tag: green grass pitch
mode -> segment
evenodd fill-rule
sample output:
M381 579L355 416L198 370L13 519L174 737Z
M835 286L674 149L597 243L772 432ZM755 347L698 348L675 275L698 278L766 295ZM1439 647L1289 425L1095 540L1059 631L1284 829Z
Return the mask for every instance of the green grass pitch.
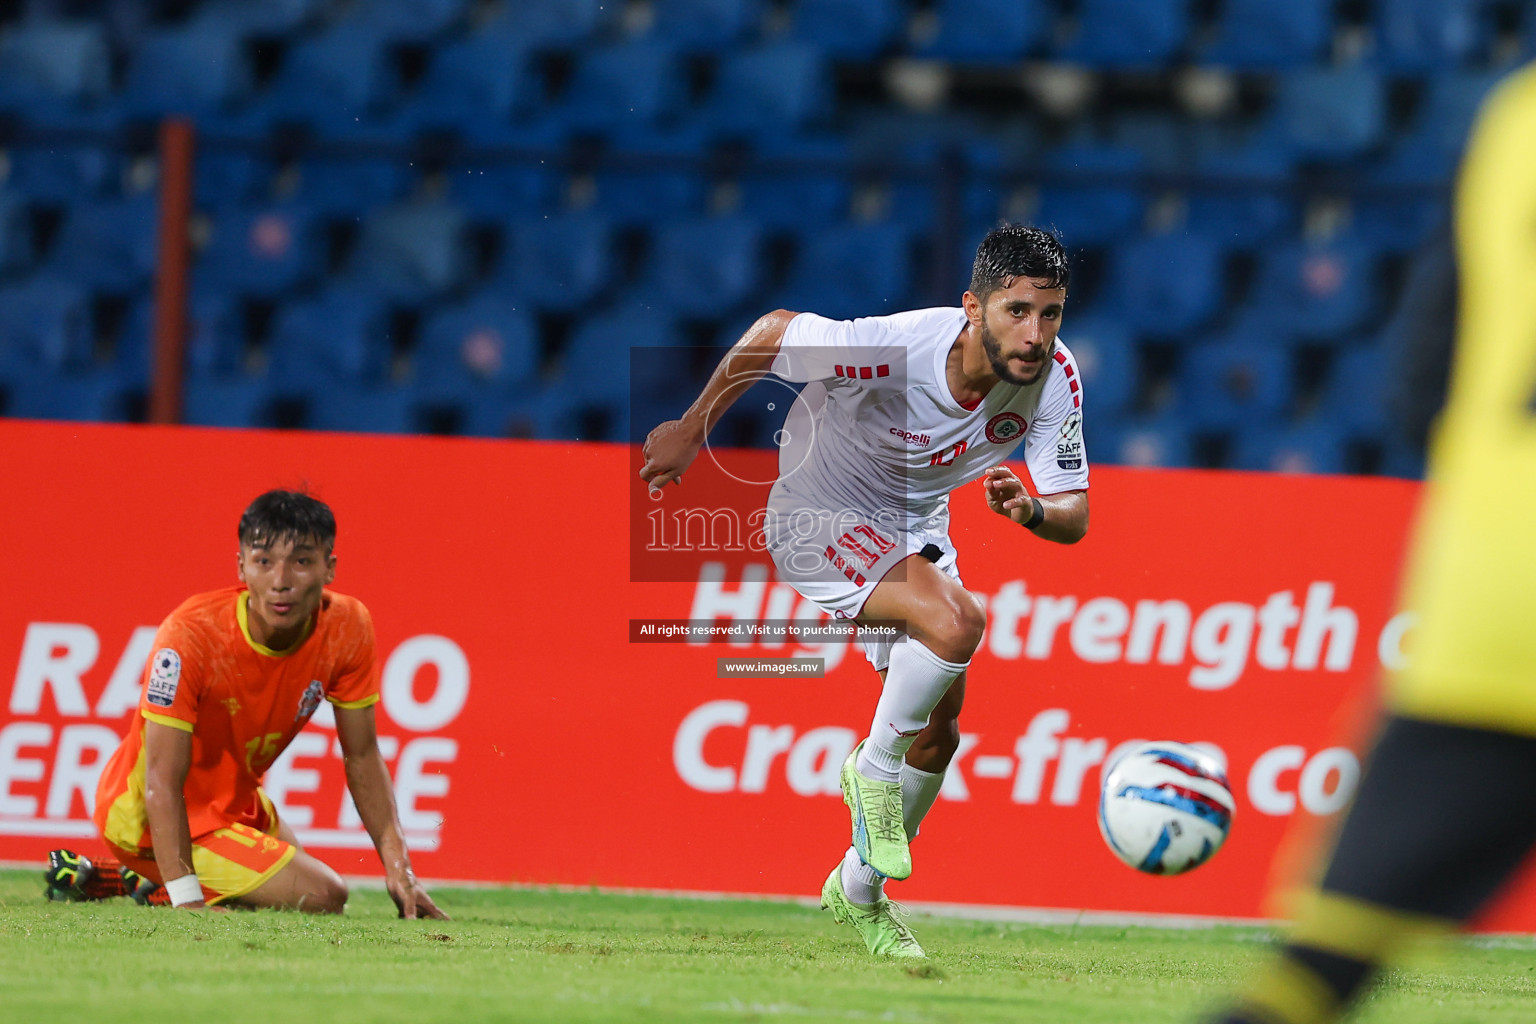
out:
M674 1021L1127 1022L1195 1021L1259 960L1271 935L1264 930L1239 928L1166 929L980 922L915 915L912 925L931 956L918 964L876 961L866 955L853 932L813 908L786 902L705 900L526 889L437 889L434 894L453 922L400 922L382 891L356 890L345 918L320 918L277 912L192 913L140 908L123 899L97 904L47 904L40 899L39 872L0 871L0 1018L9 1024L259 1020L291 1024L408 1021ZM1367 1024L1493 1024L1536 1020L1536 943L1524 937L1460 941L1385 979L1354 1019Z

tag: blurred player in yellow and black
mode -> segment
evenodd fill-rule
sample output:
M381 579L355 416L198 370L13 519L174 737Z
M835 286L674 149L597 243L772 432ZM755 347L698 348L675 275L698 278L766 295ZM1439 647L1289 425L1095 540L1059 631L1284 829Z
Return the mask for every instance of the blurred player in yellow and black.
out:
M1221 1019L1229 1024L1309 1024L1335 1019L1380 966L1415 934L1450 930L1470 917L1500 890L1536 843L1536 446L1536 64L1507 78L1484 104L1467 150L1456 192L1456 239L1460 289L1456 352L1448 401L1431 452L1429 483L1410 565L1406 603L1422 616L1411 645L1412 665L1387 681L1387 716L1364 779L1318 884L1298 908L1296 927L1276 959Z

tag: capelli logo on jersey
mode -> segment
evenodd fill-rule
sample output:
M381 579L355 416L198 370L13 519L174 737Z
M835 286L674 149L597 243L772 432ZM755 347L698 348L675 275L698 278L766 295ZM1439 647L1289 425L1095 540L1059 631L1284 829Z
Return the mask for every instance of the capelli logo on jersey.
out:
M889 429L889 433L900 438L908 443L924 447L929 446L932 442L931 435L911 432L893 427Z

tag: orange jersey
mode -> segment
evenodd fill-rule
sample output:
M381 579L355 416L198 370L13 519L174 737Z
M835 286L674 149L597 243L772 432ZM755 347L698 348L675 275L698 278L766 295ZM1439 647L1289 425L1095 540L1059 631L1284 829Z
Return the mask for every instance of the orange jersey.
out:
M246 623L246 588L233 587L190 597L161 624L145 671L138 717L103 771L98 787L94 818L105 839L126 850L148 850L151 846L145 803L145 719L192 733L192 760L184 791L191 836L196 837L239 822L258 827L271 811L258 787L263 774L307 722L323 698L344 709L369 706L380 698L372 621L362 602L327 590L304 639L288 651L274 651L252 640Z

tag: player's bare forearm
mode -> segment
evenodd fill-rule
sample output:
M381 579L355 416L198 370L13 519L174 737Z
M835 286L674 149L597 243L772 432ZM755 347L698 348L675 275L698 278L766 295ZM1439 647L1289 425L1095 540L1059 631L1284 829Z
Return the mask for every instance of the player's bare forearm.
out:
M374 844L386 872L396 866L409 868L409 856L404 842L390 780L382 756L375 746L373 753L346 757L345 762L347 784L360 817Z
M645 461L639 475L654 492L671 482L680 482L683 474L696 456L713 427L739 396L767 374L779 351L785 329L797 313L780 309L760 317L724 356L699 396L679 419L667 421L654 428L647 437L642 450Z
M152 721L145 721L145 806L155 859L164 882L193 873L192 844L185 802L184 787L191 763L192 739L191 733Z
M397 869L409 870L410 862L400 826L390 778L382 754L378 748L373 707L361 708L338 708L336 714L338 737L342 746L346 781L360 818L373 841L386 872Z
M700 429L705 437L734 401L751 386L766 375L779 352L784 332L796 313L780 309L760 317L725 355L717 366L699 397L681 418L683 422Z
M990 468L982 480L985 499L990 509L1020 525L1024 525L1040 538L1058 543L1073 544L1085 537L1089 523L1087 491L1075 490L1047 496L1031 496L1018 476L1006 464ZM1043 518L1035 520L1037 502Z
M1083 491L1071 491L1049 496L1036 496L1045 513L1044 520L1032 529L1035 535L1043 539L1064 544L1075 544L1086 535L1089 524L1089 507L1087 493Z

